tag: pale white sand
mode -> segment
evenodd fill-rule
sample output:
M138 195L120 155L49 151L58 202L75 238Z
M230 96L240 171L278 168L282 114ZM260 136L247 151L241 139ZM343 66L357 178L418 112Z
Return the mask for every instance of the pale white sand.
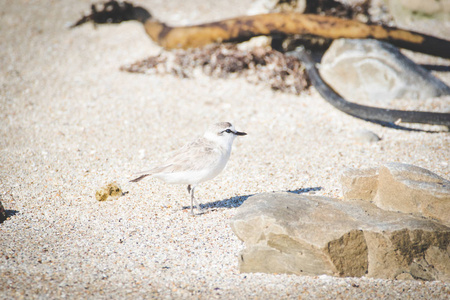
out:
M391 161L416 164L449 179L450 137L447 133L432 134L387 129L355 119L336 110L322 100L315 91L298 96L274 92L262 84L255 86L242 79L219 80L206 77L185 80L169 76L149 76L119 72L119 67L162 51L144 33L139 23L93 27L89 24L73 30L65 29L66 23L76 20L90 5L90 1L56 1L0 0L0 198L6 209L17 213L0 226L0 298L170 298L297 298L429 298L443 299L450 296L450 284L440 282L396 281L365 278L300 277L291 275L239 274L237 266L238 253L244 246L231 231L229 222L239 204L250 195L263 192L318 188L317 195L340 197L339 173L347 167L368 167ZM236 140L229 164L220 176L198 188L197 196L210 207L204 216L191 217L187 208L189 202L185 186L172 186L150 179L137 184L126 184L129 174L164 158L164 153L175 149L203 132L208 124L217 121L230 121L249 135ZM137 1L171 24L186 24L220 19L245 13L249 1L152 1ZM115 201L100 203L94 197L96 189L112 181L118 181L129 194ZM354 131L361 128L372 130L384 139L376 144L360 144L353 137ZM449 65L450 61L418 55L422 61ZM450 83L449 74L437 74Z

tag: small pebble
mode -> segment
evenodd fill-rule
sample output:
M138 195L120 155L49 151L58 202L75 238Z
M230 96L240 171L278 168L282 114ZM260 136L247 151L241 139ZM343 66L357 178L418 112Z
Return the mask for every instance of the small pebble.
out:
M353 137L355 140L356 141L362 143L374 143L380 141L381 139L378 135L371 131L366 129L358 129L354 131Z

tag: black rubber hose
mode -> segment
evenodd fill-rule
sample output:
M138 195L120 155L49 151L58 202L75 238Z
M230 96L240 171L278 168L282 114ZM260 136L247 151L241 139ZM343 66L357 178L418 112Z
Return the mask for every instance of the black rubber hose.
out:
M408 111L387 109L367 106L357 104L347 101L343 98L324 82L320 75L310 54L302 47L298 47L296 50L285 53L302 61L310 78L312 84L324 99L336 108L348 114L358 118L378 123L394 123L400 120L401 122L410 123L419 123L426 124L450 126L450 113L427 112L417 111Z

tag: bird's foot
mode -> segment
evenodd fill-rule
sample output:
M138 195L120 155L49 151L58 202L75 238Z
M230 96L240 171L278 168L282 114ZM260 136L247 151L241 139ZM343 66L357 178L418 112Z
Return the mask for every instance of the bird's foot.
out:
M200 206L202 205L198 204L195 207L197 208L198 212L196 215L194 212L194 206L191 206L191 212L190 212L192 216L199 215L201 215L205 213L205 209Z

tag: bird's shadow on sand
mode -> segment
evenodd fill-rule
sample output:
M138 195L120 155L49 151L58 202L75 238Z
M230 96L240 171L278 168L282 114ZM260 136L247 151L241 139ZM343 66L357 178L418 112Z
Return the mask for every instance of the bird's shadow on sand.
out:
M251 194L247 195L237 196L218 201L200 204L200 205L203 209L226 208L236 208L240 206L250 197L256 195L254 194ZM305 193L318 191L322 190L322 187L311 187L307 188L301 188L293 190L288 190L283 192L287 192L297 194L303 194ZM190 206L184 206L183 209L190 209Z

